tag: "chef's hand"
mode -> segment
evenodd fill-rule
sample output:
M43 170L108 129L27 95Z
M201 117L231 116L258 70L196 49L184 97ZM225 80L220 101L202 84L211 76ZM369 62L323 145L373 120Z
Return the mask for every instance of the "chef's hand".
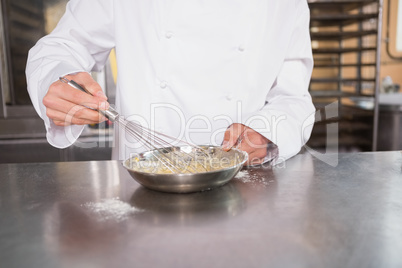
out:
M249 157L246 165L255 165L263 163L264 159L267 154L267 147L271 140L269 140L253 129L242 124L238 123L234 123L227 129L225 133L224 138L222 145L223 150L227 151L231 149L232 147L236 147L241 150L247 152Z
M106 118L93 109L105 110L108 109L109 105L107 98L104 94L99 84L93 79L89 73L85 72L82 72L71 75L64 76L69 80L73 80L85 88L93 94L93 96L76 89L69 85L60 81L54 82L49 88L47 93L43 99L43 103L46 108L46 115L58 126L65 126L73 124L80 125L99 123L106 120ZM90 107L91 109L85 108Z

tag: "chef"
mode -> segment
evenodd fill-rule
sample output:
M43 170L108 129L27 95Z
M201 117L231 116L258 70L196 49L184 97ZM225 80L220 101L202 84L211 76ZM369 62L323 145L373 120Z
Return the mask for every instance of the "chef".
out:
M82 132L86 124L101 122L104 118L95 111L87 108L106 109L111 105L102 90L89 73L101 70L106 63L111 50L115 49L118 72L115 109L126 119L182 140L197 144L222 145L226 151L235 146L249 153L249 164L258 164L268 161L279 163L297 154L309 138L312 128L311 119L315 110L308 89L313 63L309 32L309 10L306 0L219 0L215 1L185 0L118 1L108 0L70 0L67 5L65 13L53 32L39 40L29 53L26 71L29 93L36 110L45 123L48 143L58 148L64 148L73 144ZM117 146L113 150L113 159L127 159L131 153L145 150L124 132L116 130L115 138ZM78 83L91 92L93 97L58 80L63 76Z

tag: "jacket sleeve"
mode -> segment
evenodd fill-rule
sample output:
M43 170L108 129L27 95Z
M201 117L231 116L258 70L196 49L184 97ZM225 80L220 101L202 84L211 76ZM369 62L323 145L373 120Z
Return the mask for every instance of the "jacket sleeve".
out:
M249 122L248 126L255 129L267 138L277 145L276 156L274 163L279 163L297 154L310 137L314 121L314 116L315 108L308 90L309 83L313 67L313 61L311 43L309 31L309 10L306 1L302 0L296 3L297 16L294 21L294 25L284 61L273 85L266 97L266 105L253 116L264 118L266 124L262 126L261 121L255 120Z
M28 91L34 107L38 114L44 121L47 132L47 139L50 144L58 148L64 148L73 144L82 132L85 127L76 125L64 127L56 126L46 115L46 108L42 102L43 98L46 94L50 85L57 80L61 76L72 73L82 71L88 72L101 70L105 63L111 50L114 46L113 35L114 30L113 23L113 0L87 0L83 1L75 0L70 0L67 5L65 13L55 29L48 35L40 39L34 47L29 52L27 63L26 72Z

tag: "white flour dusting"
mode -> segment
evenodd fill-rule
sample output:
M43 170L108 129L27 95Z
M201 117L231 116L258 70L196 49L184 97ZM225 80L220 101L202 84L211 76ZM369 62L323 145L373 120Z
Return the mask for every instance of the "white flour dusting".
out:
M246 171L239 171L235 177L235 178L240 179L242 179L248 176L248 172Z
M86 208L96 216L99 221L110 221L110 220L119 222L127 219L131 215L138 212L141 212L142 210L136 208L129 205L129 204L119 200L118 196L117 198L105 199L100 202L94 203L96 202L89 202L81 205Z
M273 182L273 180L271 180L268 182L266 178L262 178L255 174L250 174L247 170L243 170L239 172L238 172L236 176L234 178L239 180L243 183L250 183L253 185L268 186L270 182Z

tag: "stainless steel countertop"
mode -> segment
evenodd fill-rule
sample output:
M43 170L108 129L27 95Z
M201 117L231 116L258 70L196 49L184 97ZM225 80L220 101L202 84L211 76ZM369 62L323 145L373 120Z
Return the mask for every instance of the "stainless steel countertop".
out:
M299 155L274 168L255 168L242 171L240 178L236 178L223 187L210 191L191 194L169 194L150 191L138 185L117 161L46 163L30 164L0 164L0 267L8 267L225 267L402 267L402 152L391 152L340 154L338 166L333 167L308 154ZM102 215L95 205L105 204L112 200L120 206L108 208ZM135 209L133 213L123 214Z

